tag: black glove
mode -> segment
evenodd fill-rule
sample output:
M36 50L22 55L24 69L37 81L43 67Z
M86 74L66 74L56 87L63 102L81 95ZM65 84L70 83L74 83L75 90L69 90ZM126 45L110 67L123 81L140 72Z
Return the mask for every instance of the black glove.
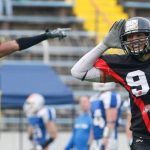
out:
M66 31L70 31L72 29L68 28L58 28L56 29L51 31L47 30L46 29L46 34L47 38L59 38L60 40L66 37L67 35Z

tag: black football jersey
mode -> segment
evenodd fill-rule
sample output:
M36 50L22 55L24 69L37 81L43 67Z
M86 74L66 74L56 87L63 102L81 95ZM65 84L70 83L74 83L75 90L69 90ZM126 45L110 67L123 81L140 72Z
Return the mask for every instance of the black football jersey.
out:
M131 111L132 115L131 124L131 131L132 129L134 135L141 136L144 138L150 138L150 60L143 62L140 61L130 56L124 55L105 55L98 59L94 66L98 68L104 72L106 74L111 76L127 89L129 93L131 101Z

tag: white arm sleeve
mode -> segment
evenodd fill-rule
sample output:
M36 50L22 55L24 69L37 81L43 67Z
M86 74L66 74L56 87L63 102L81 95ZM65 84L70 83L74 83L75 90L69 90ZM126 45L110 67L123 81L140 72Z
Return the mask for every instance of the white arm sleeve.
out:
M100 70L94 67L93 66L98 58L100 57L107 48L106 47L103 43L101 43L99 44L86 54L75 64L71 70L71 72L72 76L73 76L79 79L83 80L99 82L100 80Z

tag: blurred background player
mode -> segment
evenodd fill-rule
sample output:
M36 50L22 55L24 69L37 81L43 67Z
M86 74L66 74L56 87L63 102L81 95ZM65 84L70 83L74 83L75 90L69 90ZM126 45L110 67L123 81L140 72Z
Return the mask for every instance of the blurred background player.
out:
M81 109L82 112L80 116L76 118L74 125L74 127L72 135L70 140L69 141L69 142L66 147L65 150L71 150L75 148L77 150L88 150L89 148L89 146L91 142L90 135L92 131L92 119L90 113L90 105L89 98L85 96L81 96L79 102Z
M95 94L90 98L91 108L91 113L93 121L93 140L91 145L90 150L100 150L101 146L102 148L102 143L103 131L106 124L106 117L105 113L104 104L102 100L100 98L101 93L100 92L98 87L98 92ZM93 89L97 91L97 85L93 84Z
M44 97L41 95L37 93L33 93L27 98L24 104L23 108L28 120L29 127L28 128L28 132L29 138L32 142L35 150L48 150L48 146L54 141L57 136L57 128L55 122L56 114L55 116L55 111L53 108L49 108L44 105L45 101Z
M117 147L118 130L117 132L119 114L120 110L121 102L121 97L119 93L113 91L116 86L117 85L113 82L109 82L111 83L95 83L93 84L94 90L100 91L99 92L95 98L93 97L91 100L91 109L93 120L94 139L91 149L96 150L102 149L109 150L117 150L118 145Z

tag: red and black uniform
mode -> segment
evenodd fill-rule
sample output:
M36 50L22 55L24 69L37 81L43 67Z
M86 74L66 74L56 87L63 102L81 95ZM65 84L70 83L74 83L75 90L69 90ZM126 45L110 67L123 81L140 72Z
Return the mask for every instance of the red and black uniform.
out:
M131 129L133 132L133 136L136 137L144 139L149 139L149 146L150 144L150 60L149 60L142 62L130 56L124 55L102 55L97 61L94 66L104 72L104 74L112 76L117 81L126 88L129 93L131 101L131 111L132 115L131 124Z

